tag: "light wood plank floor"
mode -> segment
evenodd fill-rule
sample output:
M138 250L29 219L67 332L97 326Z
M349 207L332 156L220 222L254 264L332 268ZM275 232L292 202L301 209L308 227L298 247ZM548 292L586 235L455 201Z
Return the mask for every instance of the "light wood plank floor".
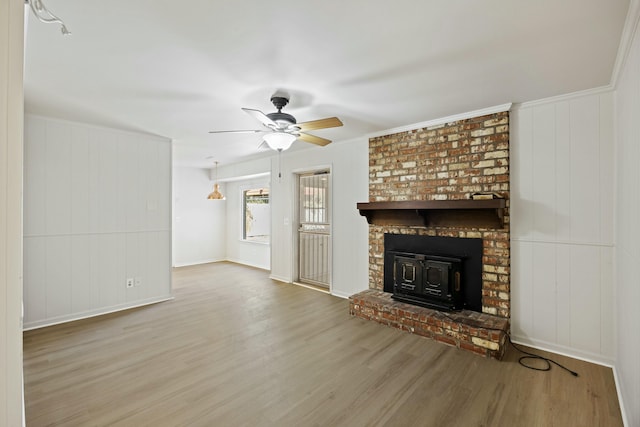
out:
M348 315L348 301L305 288L271 281L266 272L229 263L219 263L177 269L174 273L175 300L168 302L24 333L24 358L27 426L476 426L622 426L611 369L559 356L552 356L580 374L578 379L555 367L549 372L530 371L517 364L518 355L511 347L501 363Z

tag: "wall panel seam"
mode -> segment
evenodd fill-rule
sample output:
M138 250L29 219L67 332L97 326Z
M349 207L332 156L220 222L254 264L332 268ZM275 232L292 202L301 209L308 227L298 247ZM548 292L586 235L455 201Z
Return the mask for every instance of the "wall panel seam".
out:
M604 247L613 248L615 243L611 242L583 242L577 241L555 240L536 239L517 237L511 237L512 242L538 243L543 244L556 244L560 245L581 246Z

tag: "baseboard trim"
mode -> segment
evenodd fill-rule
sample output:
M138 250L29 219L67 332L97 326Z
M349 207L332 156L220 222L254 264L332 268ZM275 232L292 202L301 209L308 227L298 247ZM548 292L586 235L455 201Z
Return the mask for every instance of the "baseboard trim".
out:
M285 283L292 283L292 281L288 278L287 278L280 276L274 275L270 275L269 278L273 280Z
M613 369L614 383L615 383L618 400L619 405L623 422L623 426L630 426L625 409L625 407L620 382L620 378L616 367L614 364Z
M330 295L331 293L329 289L326 289L319 286L315 286L295 281L293 281L292 284L298 286L306 288L312 290L322 293Z
M209 259L196 261L192 261L179 263L176 263L172 266L175 268L184 267L188 266L199 265L218 262L225 261L225 259L220 258L222 259Z
M351 294L348 294L340 291L332 290L331 293L331 295L345 299L347 299L349 298Z
M539 350L546 351L557 354L592 363L612 368L614 367L614 360L594 353L580 351L575 349L539 340L526 338L515 335L511 335L511 338L514 343L523 345L534 348Z
M230 258L226 258L226 259L222 261L225 261L254 268L255 268L266 271L270 271L270 268L266 267L262 265L253 264L238 260Z
M61 316L44 320L25 323L23 327L23 331L27 331L46 327L69 322L75 321L130 309L166 301L174 299L173 295L168 295L164 296L151 298L130 303L121 304L114 306Z

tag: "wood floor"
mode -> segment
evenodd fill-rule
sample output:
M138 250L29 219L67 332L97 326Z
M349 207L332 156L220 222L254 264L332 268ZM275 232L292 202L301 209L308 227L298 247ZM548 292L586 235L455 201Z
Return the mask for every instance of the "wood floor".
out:
M503 361L490 360L372 322L349 316L346 300L301 287L270 281L266 272L229 263L219 263L177 269L174 273L175 300L155 305L24 333L24 360L27 426L34 426L494 426L622 426L611 369L559 356L552 357L581 374L577 379L557 367L546 373L529 370L517 365L518 354L510 347Z

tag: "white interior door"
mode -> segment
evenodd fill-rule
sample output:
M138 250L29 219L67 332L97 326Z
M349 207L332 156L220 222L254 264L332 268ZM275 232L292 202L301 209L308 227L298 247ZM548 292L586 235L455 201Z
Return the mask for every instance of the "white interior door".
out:
M298 251L299 255L299 282L329 288L331 284L331 260L330 207L331 203L330 184L330 171L322 171L309 174L298 175L299 205Z

